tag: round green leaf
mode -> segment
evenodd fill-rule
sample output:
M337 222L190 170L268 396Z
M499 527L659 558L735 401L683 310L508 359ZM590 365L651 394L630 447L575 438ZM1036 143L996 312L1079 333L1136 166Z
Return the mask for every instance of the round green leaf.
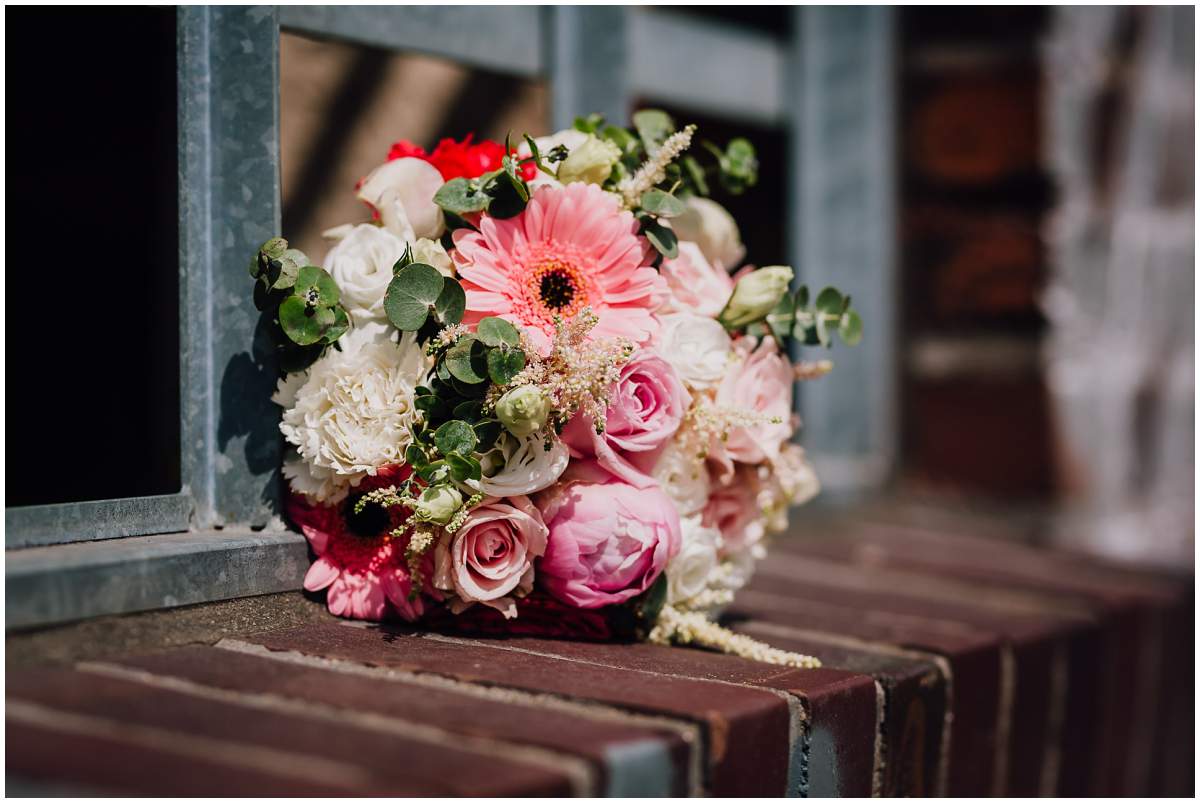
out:
M503 318L489 316L481 319L477 326L476 335L478 339L488 346L494 347L504 345L515 347L519 345L519 333L515 326Z
M500 385L507 385L524 368L526 360L525 353L520 349L495 348L488 352L487 359L488 373L493 383Z
M831 314L841 314L843 307L843 298L840 292L832 287L826 287L820 291L815 300L815 306L819 311Z
M478 440L478 448L481 452L492 448L504 428L499 421L494 419L491 419L479 422L474 425L474 430Z
M441 291L434 304L435 313L439 322L443 327L460 323L465 312L466 303L465 292L457 280L450 278L445 280Z
M322 341L326 344L331 344L343 335L349 327L349 317L345 309L340 305L332 309L333 317L333 321L327 328L322 337Z
M480 416L482 411L482 402L477 400L469 400L456 405L453 411L453 416L455 419L470 422L477 420Z
M327 327L319 320L315 310L309 308L301 296L290 296L282 302L279 308L279 319L281 328L288 338L294 343L301 346L307 346L317 343L322 337Z
M795 322L796 302L794 297L785 293L776 306L766 317L765 322L778 343L782 346L786 344Z
M484 382L487 378L487 350L481 342L473 338L463 338L445 354L444 362L447 370L455 378L467 384L475 384Z
M679 256L677 237L673 231L659 224L650 218L642 217L642 233L657 250L667 259L673 259Z
M385 297L384 308L389 321L400 331L418 331L427 320L430 308L440 298L445 282L444 277L434 267L421 263L412 263L398 271L389 284Z
M687 207L684 202L672 195L662 190L655 188L644 193L641 199L641 206L644 211L659 217L674 217L684 213Z
M848 345L854 346L861 341L863 333L863 326L862 321L857 311L850 309L843 313L839 325L839 333L843 341Z
M433 198L434 203L446 211L459 215L464 215L482 211L486 209L490 201L489 196L474 186L466 178L456 178L445 183L435 194Z
M322 268L311 265L300 267L297 273L293 290L294 295L310 300L315 300L316 305L325 306L334 306L340 301L340 292L335 280ZM310 294L311 290L316 290L315 297Z
M482 476L481 464L473 456L462 456L452 452L447 458L447 462L450 467L451 477L458 482L464 482L468 480L479 480Z
M445 455L457 454L465 456L471 454L474 450L477 440L474 430L469 424L455 419L440 426L434 434L434 443L439 452Z

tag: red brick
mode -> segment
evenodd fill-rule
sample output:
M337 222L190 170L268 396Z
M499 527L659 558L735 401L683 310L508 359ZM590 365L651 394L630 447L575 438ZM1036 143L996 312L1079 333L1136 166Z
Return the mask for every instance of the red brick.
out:
M300 714L244 705L88 672L69 670L33 670L7 674L8 701L29 702L70 714L97 718L130 727L158 729L167 743L199 738L212 745L232 745L245 752L258 747L289 758L286 771L300 775L307 770L318 787L326 773L336 776L332 786L350 786L357 794L518 796L570 794L573 790L567 776L556 770L454 745L450 740L437 743L342 720L322 720ZM243 794L232 779L225 794ZM128 773L139 772L137 766L124 762ZM402 731L406 723L396 723Z
M700 744L689 746L680 731L664 724L606 711L565 710L545 704L544 698L513 694L510 699L486 689L473 694L470 687L438 686L401 674L355 673L288 662L238 651L205 647L193 647L122 659L119 664L165 677L180 677L212 687L250 693L274 694L348 710L387 715L404 720L429 723L445 731L486 738L509 744L526 744L587 759L600 782L595 793L607 790L609 757L625 748L655 740L670 757L674 772L668 787L674 795L688 795L690 749L700 750Z

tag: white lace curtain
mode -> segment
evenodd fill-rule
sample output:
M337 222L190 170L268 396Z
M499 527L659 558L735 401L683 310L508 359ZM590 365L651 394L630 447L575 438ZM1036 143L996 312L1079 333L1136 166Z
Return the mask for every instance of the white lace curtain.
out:
M1067 508L1058 537L1070 545L1139 561L1181 566L1192 565L1194 500L1194 32L1192 7L1059 7L1045 51L1046 156L1058 190L1058 203L1046 230L1052 272L1042 302L1051 324L1044 354L1058 432L1060 474L1067 488Z

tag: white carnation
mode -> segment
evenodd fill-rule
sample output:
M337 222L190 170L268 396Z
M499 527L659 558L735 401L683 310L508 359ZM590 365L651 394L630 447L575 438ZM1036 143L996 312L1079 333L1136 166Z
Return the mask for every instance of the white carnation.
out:
M689 516L700 512L708 501L710 486L709 475L703 459L681 442L679 438L673 438L663 449L651 473L663 490L674 502L681 516Z
M441 209L433 201L433 197L444 183L441 173L431 164L421 159L406 157L389 161L373 170L360 184L358 196L378 212L384 227L403 240L411 242L419 238L439 238L444 230L444 219Z
M566 469L569 461L568 448L556 439L548 451L545 447L544 435L538 431L522 439L504 430L497 440L495 447L485 455L483 461L484 475L478 486L486 496L503 497L531 494L553 485Z
M693 388L701 389L715 386L724 376L732 354L732 342L725 328L712 318L690 313L677 313L662 316L660 320L662 325L659 351L676 370L680 377Z
M383 320L385 316L383 304L388 285L393 277L393 266L405 253L407 243L385 229L371 224L357 225L331 249L325 259L325 268L338 284L343 304L358 321Z
M708 588L714 581L719 565L717 556L719 533L716 529L702 526L699 516L681 518L681 545L679 551L666 567L668 582L668 604L679 604L695 597Z
M414 416L413 394L425 371L425 358L412 333L406 333L398 344L388 339L388 328L381 324L371 323L356 327L339 342L343 350L331 349L305 372L282 380L272 400L285 408L280 428L288 442L294 446L300 460L289 460L283 468L294 489L321 503L340 501L351 488L383 466L402 463L405 449L411 439L409 428Z
M738 266L746 254L736 222L730 213L716 201L700 196L693 196L687 199L687 210L682 214L671 219L670 224L680 240L696 243L709 262L729 272Z

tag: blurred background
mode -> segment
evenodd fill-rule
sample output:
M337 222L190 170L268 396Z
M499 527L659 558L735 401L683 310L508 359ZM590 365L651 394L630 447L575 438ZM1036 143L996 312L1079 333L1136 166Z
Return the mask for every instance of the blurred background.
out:
M1181 568L1192 566L1194 506L1194 25L1192 8L897 7L888 84L894 109L890 171L897 187L890 209L896 323L876 335L894 339L896 446L886 461L883 488L891 497L974 511L1028 514L1052 523L1039 537L1137 561ZM130 311L112 336L79 339L96 321L112 319L86 285L57 302L63 326L43 337L43 309L7 304L9 347L9 377L25 377L40 393L8 400L8 506L172 492L179 487L177 315L176 243L174 8L142 8L55 16L57 50L88 58L37 59L39 82L9 82L8 171L9 227L9 263L53 267L63 213L87 211L70 235L97 256L106 292ZM283 232L313 258L324 256L323 229L367 218L353 187L401 138L432 148L440 138L551 132L549 82L494 73L414 53L399 53L284 31L280 43L280 108ZM717 142L742 134L755 142L764 168L758 188L739 198L719 198L739 218L752 263L788 262L788 140L780 120L725 120L685 106L665 106ZM655 9L786 42L799 35L789 8L707 6ZM12 10L7 61L30 57L46 21L34 10ZM82 448L111 456L110 470L48 484L38 480ZM44 297L43 271L8 271L9 300ZM79 420L80 381L93 412ZM70 85L72 105L45 87ZM113 337L129 358L112 365ZM100 51L85 46L100 33L110 45Z

